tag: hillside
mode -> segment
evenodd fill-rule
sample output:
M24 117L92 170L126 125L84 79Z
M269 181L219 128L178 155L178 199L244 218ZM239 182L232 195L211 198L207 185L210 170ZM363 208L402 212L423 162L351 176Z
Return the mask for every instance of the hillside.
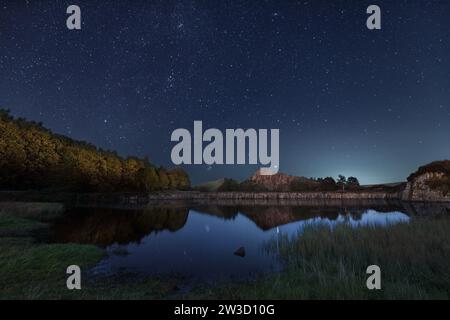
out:
M206 182L195 186L194 189L199 191L214 192L219 190L220 188L224 183L226 179L222 178L222 179L215 180Z
M72 191L105 192L118 191L143 192L170 189L187 189L190 184L187 174L180 168L169 170L154 167L148 160L134 157L122 158L114 152L102 150L87 142L74 140L62 135L55 134L38 123L21 119L14 119L6 110L0 110L0 190L53 189Z

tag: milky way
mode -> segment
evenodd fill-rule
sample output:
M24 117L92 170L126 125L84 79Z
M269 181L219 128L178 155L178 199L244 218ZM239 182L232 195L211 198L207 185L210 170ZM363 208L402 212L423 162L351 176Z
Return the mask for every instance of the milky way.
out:
M357 175L363 183L401 181L418 166L431 161L450 157L450 1L376 1L382 11L382 29L370 31L366 26L366 9L373 1L86 1L73 0L82 11L82 30L67 30L67 1L8 1L0 0L0 107L10 109L13 115L41 122L55 132L91 142L105 149L117 150L120 155L148 156L153 163L170 166L171 132L180 127L191 129L195 120L202 120L205 127L228 128L280 128L280 170L287 173L308 176ZM225 176L241 179L256 171L256 166L186 166L195 183Z

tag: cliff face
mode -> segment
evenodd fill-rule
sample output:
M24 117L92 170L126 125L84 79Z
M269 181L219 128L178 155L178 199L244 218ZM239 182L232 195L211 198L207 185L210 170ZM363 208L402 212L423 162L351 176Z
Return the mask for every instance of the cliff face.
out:
M302 180L302 179L307 180L307 179L300 177L292 176L282 173L277 173L273 175L261 175L259 170L247 180L251 183L264 187L268 191L289 191L289 188L292 182Z
M448 193L443 189L438 187L432 187L435 185L440 183L444 183L449 177L443 172L427 172L422 174L411 176L402 194L401 199L407 201L431 201L450 202L450 193Z

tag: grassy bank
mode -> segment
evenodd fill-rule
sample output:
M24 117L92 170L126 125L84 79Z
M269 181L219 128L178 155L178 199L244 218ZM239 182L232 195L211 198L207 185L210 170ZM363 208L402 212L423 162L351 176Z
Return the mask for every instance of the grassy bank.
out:
M65 282L65 271L68 265L82 263L83 267L97 262L103 254L101 250L93 246L85 246L73 244L39 244L34 237L38 233L46 232L49 226L49 222L63 214L64 206L58 203L32 203L8 202L0 204L0 281L2 285L0 289L0 299L29 299L59 297L64 292L59 288L64 288Z
M64 209L63 205L58 203L40 203L8 202L2 202L0 205L0 237L15 236L27 236L39 230L47 227L46 221L47 222L58 217L63 213Z
M393 225L387 228L375 227L352 228L343 224L332 230L328 227L312 226L305 229L303 233L290 239L283 238L276 249L276 242L269 243L269 250L278 250L287 265L286 269L280 273L251 282L228 284L215 289L209 288L199 288L184 297L186 298L251 299L450 299L450 218L437 220L419 219L403 224ZM374 264L380 266L382 290L367 290L366 285L366 267Z
M53 244L41 243L36 240L35 236L49 231L49 227L52 220L64 214L64 206L57 203L31 203L9 202L0 204L0 299L154 299L166 297L172 294L178 279L145 278L128 275L91 279L87 276L85 271L100 261L105 255L105 251L97 246L74 244ZM66 270L68 266L74 264L80 266L82 273L82 290L68 290L66 286L67 275Z
M67 267L72 264L76 264L83 268L93 264L99 260L103 254L102 251L93 246L88 246L69 244L36 244L33 239L27 238L0 238L0 245L0 280L2 287L0 294L0 299L28 299L73 297L72 292L65 287L66 276L65 272Z

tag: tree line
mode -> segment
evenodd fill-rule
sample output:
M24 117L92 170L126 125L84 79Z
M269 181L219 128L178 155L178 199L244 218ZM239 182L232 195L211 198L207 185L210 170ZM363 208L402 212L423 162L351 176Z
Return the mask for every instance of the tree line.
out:
M122 158L115 152L100 149L87 142L74 140L62 135L55 134L41 124L21 118L13 119L8 110L0 110L0 190L53 189L72 191L101 192L143 192L176 189L184 190L190 188L189 178L185 171L180 168L169 170L162 167L155 167L148 160L135 157Z
M323 191L355 191L359 189L360 185L359 180L355 177L352 176L347 178L342 175L338 175L338 177L336 180L332 177L318 178L314 178L294 180L290 185L290 191L302 192L303 191L312 191L316 192Z
M297 177L292 182L285 186L282 186L282 189L274 191L300 192L313 192L336 191L356 191L360 189L360 184L358 179L352 176L347 178L340 174L336 180L332 177L320 178L303 178ZM231 191L254 192L265 192L270 191L263 185L247 180L240 183L233 179L224 179L224 181L217 191L224 191L222 192Z

